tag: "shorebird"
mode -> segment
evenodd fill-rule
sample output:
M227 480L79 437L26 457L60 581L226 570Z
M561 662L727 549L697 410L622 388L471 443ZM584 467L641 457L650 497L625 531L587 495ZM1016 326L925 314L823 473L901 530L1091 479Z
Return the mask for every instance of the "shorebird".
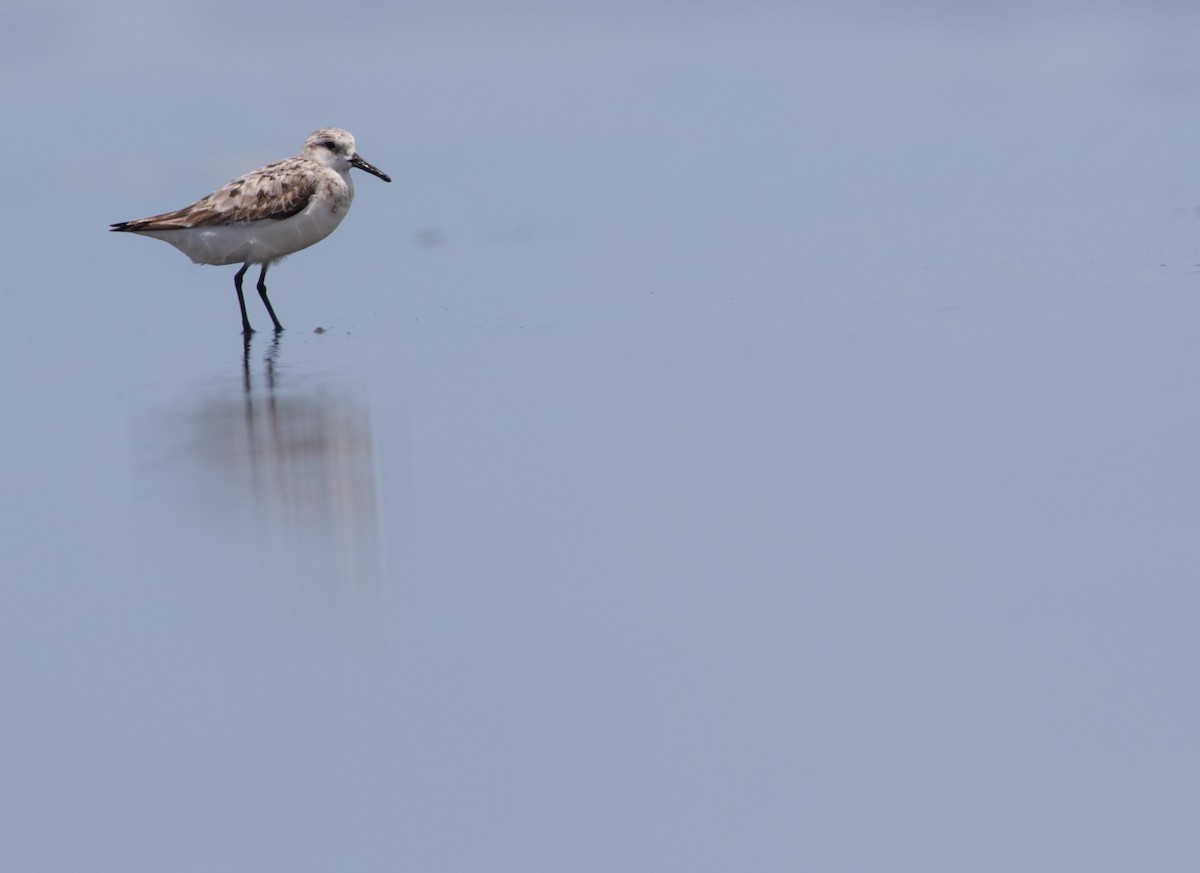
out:
M111 225L111 231L130 232L163 240L189 256L194 263L214 265L243 264L234 277L245 335L255 332L248 321L241 280L252 263L262 267L256 287L278 334L283 329L267 296L265 278L268 268L280 259L315 244L333 232L345 217L355 193L349 169L356 167L391 183L391 178L357 154L353 135L339 128L321 128L307 137L299 155L247 173L194 203L179 210Z

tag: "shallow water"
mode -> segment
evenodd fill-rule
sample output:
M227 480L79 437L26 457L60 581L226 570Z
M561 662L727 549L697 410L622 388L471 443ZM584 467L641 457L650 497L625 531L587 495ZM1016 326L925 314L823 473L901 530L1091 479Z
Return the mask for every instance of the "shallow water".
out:
M5 168L7 252L0 340L2 494L0 867L7 870L946 870L1185 868L1194 861L1197 705L1189 692L1200 572L1197 367L1197 21L1167 4L1083 9L785 9L479 8L470 16L352 5L337 26L299 15L276 34L297 49L266 69L100 78L91 71L163 63L225 37L232 52L260 44L192 10L79 12L70 27L31 8L6 33L5 69L37 84L0 96L26 159ZM354 209L333 237L271 269L271 297L287 331L242 340L231 269L194 267L166 244L105 233L106 224L180 206L245 170L292 153L313 127L344 125L393 185L360 175ZM345 69L300 60L351 55ZM238 12L247 32L270 22Z

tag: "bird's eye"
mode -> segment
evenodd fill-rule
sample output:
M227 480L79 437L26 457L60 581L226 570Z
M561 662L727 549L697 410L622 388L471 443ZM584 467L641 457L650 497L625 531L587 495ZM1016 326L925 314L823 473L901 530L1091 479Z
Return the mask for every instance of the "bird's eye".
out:
M335 150L336 146L332 140L326 140L321 145L331 151Z

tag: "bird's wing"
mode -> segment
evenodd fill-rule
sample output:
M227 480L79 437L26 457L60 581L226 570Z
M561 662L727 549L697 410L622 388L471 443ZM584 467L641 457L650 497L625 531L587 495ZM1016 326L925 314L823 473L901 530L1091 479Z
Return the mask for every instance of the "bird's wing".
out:
M268 220L281 220L297 214L305 208L317 191L318 175L308 161L294 158L264 167L235 179L211 194L182 209L141 219L112 225L112 230L133 231L167 230L217 226Z

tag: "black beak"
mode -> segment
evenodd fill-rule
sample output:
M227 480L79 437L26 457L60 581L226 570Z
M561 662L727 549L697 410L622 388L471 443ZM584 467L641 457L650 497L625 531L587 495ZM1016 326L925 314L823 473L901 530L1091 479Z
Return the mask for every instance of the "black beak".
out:
M392 182L391 178L380 170L355 153L350 160L351 165L374 175L386 182Z

